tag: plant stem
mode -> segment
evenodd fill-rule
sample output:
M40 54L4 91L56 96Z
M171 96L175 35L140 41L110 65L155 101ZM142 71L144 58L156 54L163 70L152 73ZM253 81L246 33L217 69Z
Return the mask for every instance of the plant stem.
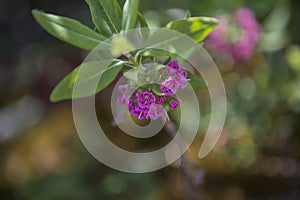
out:
M125 55L127 56L129 60L133 65L137 67L138 65L139 67L139 63L136 61L135 57L130 54Z
M203 179L203 172L199 165L195 162L187 158L183 153L181 157L181 159L180 166L178 167L180 170L185 183L186 183L186 187L187 191L188 199L195 200L199 200L200 198L200 189L198 186L202 183ZM169 137L172 139L174 138L177 132L177 128L175 123L171 121L166 121L165 126L165 130Z

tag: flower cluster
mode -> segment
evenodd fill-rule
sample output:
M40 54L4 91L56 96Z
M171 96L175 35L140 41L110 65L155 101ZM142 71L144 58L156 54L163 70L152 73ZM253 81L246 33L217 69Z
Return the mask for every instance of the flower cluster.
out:
M247 8L240 8L235 11L233 16L224 15L219 18L219 24L215 30L209 35L205 42L208 48L216 52L223 54L228 55L234 60L245 60L251 57L254 51L259 39L259 34L260 30L259 25L252 11Z
M179 101L175 94L178 89L183 89L187 86L188 78L188 74L185 68L180 67L177 60L172 60L167 64L166 69L167 73L167 77L162 80L159 85L153 83L144 85L133 91L132 83L129 83L119 86L119 92L123 95L118 98L118 104L125 104L130 113L136 117L140 120L147 119L157 119L164 115L168 118L167 110L171 110L176 109L179 105Z

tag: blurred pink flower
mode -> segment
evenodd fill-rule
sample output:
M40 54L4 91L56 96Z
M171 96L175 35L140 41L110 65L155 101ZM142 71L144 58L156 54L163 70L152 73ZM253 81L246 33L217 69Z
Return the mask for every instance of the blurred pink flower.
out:
M209 35L205 42L208 48L212 50L217 53L230 55L233 60L246 60L250 58L253 54L255 50L257 44L259 40L259 35L260 29L259 24L256 19L253 13L250 9L246 8L238 8L232 16L226 15L219 17L219 24L215 30Z

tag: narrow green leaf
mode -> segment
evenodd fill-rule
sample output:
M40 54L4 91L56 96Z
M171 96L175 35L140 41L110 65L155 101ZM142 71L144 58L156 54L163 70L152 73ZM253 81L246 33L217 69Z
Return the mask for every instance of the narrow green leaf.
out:
M151 32L147 23L145 19L141 13L139 11L138 14L138 19L140 26L141 30L140 31L141 35L144 40L150 37Z
M100 33L108 37L116 33L119 33L121 29L121 26L122 12L117 0L86 0L86 1L89 6L91 12L92 18L92 20L95 25Z
M218 24L218 20L214 18L204 17L192 17L187 19L172 21L166 25L166 28L168 28L185 34L194 39L195 41L200 42L204 40L208 35L208 34L212 32L217 25Z
M126 72L133 69L135 66L131 65L132 64L125 63L122 68L121 71L122 72Z
M191 12L188 10L187 9L185 19L192 17L191 16Z
M190 77L190 81L189 82L193 89L196 90L200 90L206 88L207 86L205 82L202 78L201 78L197 76L193 75Z
M147 57L157 57L161 58L162 57L170 56L174 55L170 52L163 50L159 49L147 48L148 49L143 49L137 52L139 53L136 54L141 55Z
M108 67L103 70L105 66L105 62L97 61L93 61L82 64L76 68L61 81L54 89L51 94L50 99L53 102L55 102L68 99L85 97L92 95L101 91L109 85L116 77L122 68L123 64L123 61L114 62ZM102 75L97 85L96 91L93 91L93 88L89 87L91 84L95 83L101 74ZM76 81L76 87L80 88L79 92L76 93L76 96L73 96L73 88ZM83 75L80 77L78 77L78 72L80 68L84 68Z
M163 65L167 65L172 59L171 55L170 57L169 55L167 58L163 63Z
M95 47L102 41L106 39L105 37L95 32L88 27L73 19L45 13L37 10L33 10L32 13L37 22L48 32L55 37L61 40L76 46L87 50L91 50Z
M123 7L123 11L122 26L122 30L128 31L129 30L135 28L136 24L136 20L138 15L138 12L139 0L126 0L126 1Z
M139 12L138 11L138 15L137 15L139 23L140 23L140 27L143 28L149 28L149 26L143 15Z
M175 55L170 52L158 49L145 48L147 49L142 49L136 52L135 59L140 63L142 63L148 58L152 59L157 58L162 58L167 57L171 59L172 54L173 55ZM167 59L166 62L169 62Z

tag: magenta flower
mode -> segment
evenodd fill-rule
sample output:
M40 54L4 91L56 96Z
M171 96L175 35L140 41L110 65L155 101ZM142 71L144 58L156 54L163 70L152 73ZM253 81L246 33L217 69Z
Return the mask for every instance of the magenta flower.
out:
M259 38L259 32L260 30L258 22L256 20L255 16L251 10L247 8L240 8L235 11L235 19L237 23L238 24L245 30L247 30L247 33L250 34L253 39L257 41Z
M259 39L259 33L260 31L259 24L251 10L247 8L238 8L232 16L221 16L219 19L219 24L215 30L210 34L205 42L208 48L212 50L221 54L229 55L234 60L244 60L248 59L252 56L254 52Z
M168 67L173 69L178 70L180 69L180 66L178 64L178 60L174 60L170 61L167 65Z
M140 108L139 106L138 111L139 113L137 117L138 117L139 121L140 120L148 119L149 115L149 108Z
M123 94L127 92L127 88L126 85L119 85L118 88L119 92Z
M168 96L171 96L175 94L180 85L178 81L172 78L170 78L166 79L163 83L162 81L161 86L160 88L163 93Z
M129 104L127 104L128 109L130 113L136 117L137 117L141 114L140 113L138 106L132 102L129 102Z
M160 96L162 97L158 97L156 101L156 103L162 103L166 101L166 97L164 96Z
M183 77L183 78L187 78L188 76L188 75L187 71L183 70L180 70L179 73L179 75Z
M187 77L188 76L186 71L180 71L177 77L176 78L177 82L179 83L179 87L182 89L184 89L187 85L188 80Z
M118 97L117 101L119 105L120 104L126 103L126 98L123 96L119 97Z
M120 104L125 104L129 112L140 120L149 119L155 120L159 118L164 114L169 121L169 118L165 108L168 107L171 109L176 109L179 104L177 100L173 100L175 94L179 88L183 89L187 86L188 78L187 80L188 74L185 67L179 67L177 59L169 62L167 67L168 77L163 79L163 80L160 84L160 88L162 95L158 90L152 91L153 85L143 86L137 89L130 84L120 85L118 88L122 95L116 100ZM146 67L151 68L150 64Z
M135 111L138 106L132 101L131 100L127 103L127 107L129 111L130 112L131 112Z
M174 100L170 102L170 109L172 110L177 108L179 104L180 103L176 100Z
M151 106L149 110L149 117L154 120L155 120L162 116L163 114L164 108L163 106L159 104L154 104L156 105Z
M178 82L178 88L179 86L182 90L183 89L187 86L188 79L187 81L188 74L186 70L180 69L182 68L178 65L178 61L176 60L169 62L168 65L168 73L170 77L175 79ZM176 93L177 89L175 89L177 86L173 87L175 88L170 87L166 86L170 89L175 91L173 93ZM164 88L163 89L165 90L166 94L172 95L172 93L172 92L166 90L168 89ZM162 85L165 84L164 82Z
M175 78L178 74L179 72L179 70L173 68L169 68L167 69L169 76L174 76Z
M155 104L156 100L156 98L152 92L144 91L146 92L141 92L138 97L137 99L138 103L138 106L141 108L149 108L153 105Z
M132 101L128 101L130 102L127 105L127 107L130 113L136 117L141 120L149 118L148 117L149 109L147 108L142 108L137 105Z

